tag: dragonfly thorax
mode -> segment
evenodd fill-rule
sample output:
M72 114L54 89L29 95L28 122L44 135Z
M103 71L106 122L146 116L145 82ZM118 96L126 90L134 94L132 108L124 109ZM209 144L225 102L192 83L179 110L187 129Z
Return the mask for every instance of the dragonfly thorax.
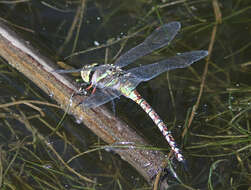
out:
M105 88L107 87L115 89L119 86L122 81L120 81L120 77L122 77L124 76L126 72L124 71L119 67L112 64L106 64L99 66L98 69L94 69L95 71L90 73L89 78L86 77L86 80L89 79L89 82L93 85L100 88Z

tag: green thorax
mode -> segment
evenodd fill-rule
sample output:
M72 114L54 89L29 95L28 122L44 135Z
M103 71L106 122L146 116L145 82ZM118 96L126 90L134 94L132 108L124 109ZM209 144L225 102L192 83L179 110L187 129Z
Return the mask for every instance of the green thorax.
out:
M90 82L95 86L102 89L103 88L109 88L121 92L123 95L128 97L130 95L131 91L135 89L135 86L130 83L130 81L131 75L120 68L113 65L104 65L104 66L95 71L94 72L91 77L91 71L89 70L82 71L81 75L84 81L86 82ZM88 67L95 67L92 65Z

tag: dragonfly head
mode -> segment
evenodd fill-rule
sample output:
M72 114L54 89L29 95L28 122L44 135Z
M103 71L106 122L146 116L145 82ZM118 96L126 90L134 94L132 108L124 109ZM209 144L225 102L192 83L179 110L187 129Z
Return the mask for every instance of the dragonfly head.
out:
M89 83L91 82L92 76L94 71L93 68L99 65L97 64L99 63L93 63L93 64L85 66L83 68L81 71L81 76L84 82Z

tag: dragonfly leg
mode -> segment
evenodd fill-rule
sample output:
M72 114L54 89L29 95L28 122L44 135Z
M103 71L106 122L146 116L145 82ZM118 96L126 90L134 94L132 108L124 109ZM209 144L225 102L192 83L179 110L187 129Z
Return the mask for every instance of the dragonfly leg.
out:
M87 91L82 87L81 86L78 90L78 91L73 92L72 96L70 97L73 97L77 95L87 95Z
M96 86L95 86L92 84L88 86L85 90L91 90L89 89L93 88L92 92L90 93L93 94L96 92Z
M86 89L86 90L90 90L93 86L93 84L89 85Z
M94 94L96 91L96 86L95 86L92 91L91 94Z

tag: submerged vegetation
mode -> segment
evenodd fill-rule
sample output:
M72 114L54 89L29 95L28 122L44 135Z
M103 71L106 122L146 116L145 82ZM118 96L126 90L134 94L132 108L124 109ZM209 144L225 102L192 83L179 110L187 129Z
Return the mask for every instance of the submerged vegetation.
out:
M188 172L180 169L178 163L171 163L173 172L165 171L159 179L163 189L166 182L171 189L248 189L251 185L250 152L251 82L250 75L251 57L249 52L250 36L251 3L245 0L213 1L138 1L84 1L21 1L0 2L0 19L13 26L41 44L42 48L49 50L50 54L60 61L63 60L75 68L98 61L100 63L111 63L123 52L141 42L158 25L176 20L182 23L182 30L178 38L168 47L136 63L143 64L181 52L204 49L209 51L209 57L187 69L174 71L140 87L140 91L163 118L182 147L184 154L188 161ZM78 123L75 118L68 116L44 93L20 73L8 66L5 60L1 59L0 70L0 127L0 189L141 189L153 189L134 169L113 152L114 147L108 146L89 130ZM140 109L128 100L122 98L116 105L116 115L138 131L155 146L149 147L139 147L168 152L168 146L154 125ZM177 173L176 180L170 173Z

